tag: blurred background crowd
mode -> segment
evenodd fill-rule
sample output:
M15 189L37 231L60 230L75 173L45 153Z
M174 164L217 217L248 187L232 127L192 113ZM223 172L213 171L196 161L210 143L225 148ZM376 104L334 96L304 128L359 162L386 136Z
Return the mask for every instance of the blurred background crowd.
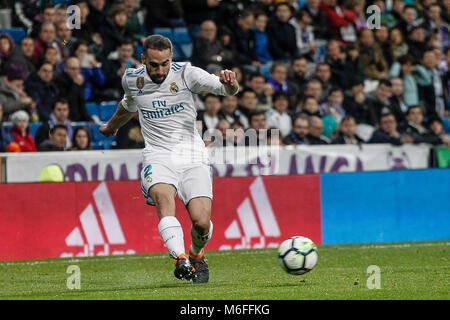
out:
M254 129L258 134L256 141L237 135L230 142L224 137L220 144L243 145L264 143L284 145L387 143L398 145L409 143L425 143L450 146L450 0L340 0L241 0L126 0L118 1L96 0L0 0L0 148L0 152L143 148L144 144L137 116L120 129L117 137L105 138L98 131L98 127L111 116L123 96L121 79L126 69L139 67L143 39L150 34L161 34L170 38L174 45L174 61L187 61L212 73L228 68L236 72L241 89L236 96L220 97L208 93L195 95L198 110L197 125L202 134L217 129L225 135L226 129ZM73 20L66 18L71 5L78 6L80 28L73 28ZM205 134L205 143L218 142ZM280 135L274 135L270 129L279 129ZM378 10L366 10L374 4Z

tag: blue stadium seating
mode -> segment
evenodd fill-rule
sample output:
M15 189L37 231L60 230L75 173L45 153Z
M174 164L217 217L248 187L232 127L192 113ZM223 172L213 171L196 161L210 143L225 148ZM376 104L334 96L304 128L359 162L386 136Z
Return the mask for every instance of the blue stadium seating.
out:
M97 103L93 102L87 102L86 104L86 108L90 116L91 114L91 116L95 115L99 117L100 117L100 112L99 105Z
M180 44L181 49L186 60L187 59L191 59L193 48L193 44L191 43L183 43L185 44Z
M271 65L267 64L263 64L259 66L259 71L264 77L265 78L267 79L270 75L270 71Z
M112 117L115 112L117 108L118 103L114 101L112 102L104 102L100 103L99 107L100 115L100 120L106 122Z
M186 57L183 51L178 43L173 43L173 60L176 61L182 61L186 60Z
M173 40L173 33L171 28L160 28L158 27L153 29L153 34L159 34L164 36L170 39L171 40Z
M24 38L26 35L26 33L24 29L22 28L12 28L8 29L0 30L0 33L6 32L7 33L10 35L16 44L19 44L23 37Z
M42 124L41 122L34 122L36 123L31 122L30 124L29 122L30 134L32 135L33 139L35 139L36 133L39 128Z
M180 28L174 28L173 31L173 38L174 42L182 44L188 43L192 43L192 41L189 35L187 28L182 27Z

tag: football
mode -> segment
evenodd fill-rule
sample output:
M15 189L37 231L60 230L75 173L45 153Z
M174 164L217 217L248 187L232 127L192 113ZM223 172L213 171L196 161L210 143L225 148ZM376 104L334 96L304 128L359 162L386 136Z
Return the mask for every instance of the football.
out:
M308 238L301 236L293 236L281 243L278 250L278 261L283 269L290 274L295 275L301 275L306 273L313 269L318 260L318 254L316 245Z

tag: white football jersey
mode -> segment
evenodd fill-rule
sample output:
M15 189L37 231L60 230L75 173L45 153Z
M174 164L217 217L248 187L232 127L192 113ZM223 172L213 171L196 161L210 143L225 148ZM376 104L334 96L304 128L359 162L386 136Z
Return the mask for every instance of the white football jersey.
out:
M205 145L196 128L196 108L194 104L193 94L207 91L217 95L228 95L223 84L219 81L218 77L188 63L172 62L170 70L163 83L157 84L151 80L144 65L136 69L130 68L126 70L122 80L122 85L125 93L122 104L125 109L131 112L138 111L141 128L145 143L144 155L153 159L163 159L175 155L176 157L189 156L189 161L198 162L203 162L208 159Z

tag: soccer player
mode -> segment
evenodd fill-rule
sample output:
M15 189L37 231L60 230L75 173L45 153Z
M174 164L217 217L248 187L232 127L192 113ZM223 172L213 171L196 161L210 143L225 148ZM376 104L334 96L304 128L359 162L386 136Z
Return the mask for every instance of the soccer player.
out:
M212 199L212 174L205 145L196 128L196 110L192 93L209 92L219 95L235 95L239 89L235 73L228 70L222 70L218 77L188 63L180 63L172 62L173 53L171 40L160 35L151 35L144 40L142 59L143 66L136 69L127 69L122 79L122 84L125 94L112 118L99 131L106 136L111 136L138 112L145 144L143 152L143 169L141 173L141 188L147 204L155 205L160 219L158 227L161 236L175 262L175 269L174 273L177 278L191 280L195 283L204 283L209 281L209 271L204 252L204 248L210 239L213 231L213 224L210 219ZM183 231L179 222L175 216L175 203L174 199L177 194L186 207L192 222L191 232L192 244L189 251L189 258L185 252Z

